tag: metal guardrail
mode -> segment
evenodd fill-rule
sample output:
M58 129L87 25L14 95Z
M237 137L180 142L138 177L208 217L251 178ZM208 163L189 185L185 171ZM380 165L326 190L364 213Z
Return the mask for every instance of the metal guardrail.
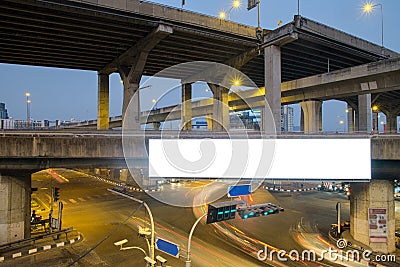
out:
M1 252L8 249L13 249L19 247L27 246L33 243L33 245L36 241L45 239L46 238L63 234L67 235L66 236L67 241L68 239L68 233L72 232L73 231L73 227L71 227L66 229L51 233L42 234L37 236L21 240L12 242L6 244L0 245L0 252Z

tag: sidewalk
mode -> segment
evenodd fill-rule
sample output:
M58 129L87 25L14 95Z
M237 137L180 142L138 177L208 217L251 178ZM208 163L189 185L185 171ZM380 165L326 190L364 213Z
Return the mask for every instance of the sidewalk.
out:
M0 263L1 263L25 256L32 255L36 253L57 248L62 247L73 244L82 240L82 235L75 230L67 234L65 233L60 233L57 239L57 232L49 236L37 239L36 240L34 235L29 241L23 240L19 242L15 242L13 245L7 246L7 244L0 246Z
M347 247L342 250L348 250L353 249L360 251L360 255L363 251L367 250L372 251L372 254L368 258L375 259L377 255L381 256L382 255L395 255L396 257L396 261L394 262L373 262L375 261L370 262L370 266L383 266L396 267L400 266L400 250L398 249L393 253L385 254L377 252L373 252L373 250L368 246L353 239L353 238L350 234L350 230L344 230L339 238L337 237L333 237L329 231L329 237L333 244L333 245L337 247L338 240L342 239L347 243Z

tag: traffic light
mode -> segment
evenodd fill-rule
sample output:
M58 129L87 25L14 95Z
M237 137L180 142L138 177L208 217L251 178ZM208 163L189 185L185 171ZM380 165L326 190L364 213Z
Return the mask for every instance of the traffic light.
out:
M271 203L265 203L263 204L259 204L248 206L240 206L237 210L237 211L239 215L242 219L252 218L253 217L266 216L271 214L275 214L283 211L285 210L281 207Z
M53 201L56 202L59 200L60 196L60 188L56 187L54 187L53 190Z
M237 202L235 201L228 201L226 202L222 202L210 204L208 206L207 220L206 223L208 224L227 220L234 219L236 214L237 208Z

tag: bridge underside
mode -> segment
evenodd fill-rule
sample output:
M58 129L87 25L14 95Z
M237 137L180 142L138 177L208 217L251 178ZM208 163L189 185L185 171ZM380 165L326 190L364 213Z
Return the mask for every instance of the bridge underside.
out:
M181 63L195 61L211 61L224 63L245 52L258 47L258 43L255 37L255 28L195 13L137 0L102 1L101 5L68 0L2 0L0 4L0 16L2 20L0 27L0 62L6 63L99 71L151 33L161 21L172 26L174 32L158 43L149 53L143 75L150 76L170 66ZM394 55L393 51L385 50L383 57L379 47L360 39L304 18L299 18L273 31L264 30L265 45L276 45L281 48L282 82L372 62ZM265 74L263 48L240 67L259 87L264 86ZM122 65L132 66L134 58L123 59ZM197 71L192 69L181 70L189 76ZM357 48L356 43L363 43L363 49Z

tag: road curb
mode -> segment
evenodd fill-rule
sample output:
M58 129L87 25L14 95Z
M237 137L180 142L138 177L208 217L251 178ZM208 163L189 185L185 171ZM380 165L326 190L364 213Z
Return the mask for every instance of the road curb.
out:
M100 176L93 174L82 172L78 170L73 170L76 172L81 173L90 177L115 186L120 186L133 191L140 192L157 192L162 190L160 189L144 189L144 190L139 187L137 187L126 185L121 182L120 182L110 179Z
M69 245L71 245L81 240L82 238L81 234L79 234L76 238L65 241L47 245L40 246L35 248L33 248L26 250L13 253L9 255L0 256L0 263L25 256L32 255L36 253L56 248L63 247Z
M298 192L315 191L319 189L316 187L313 188L299 189L290 190L292 189L282 189L271 187L265 186L264 188L267 190L278 192Z

